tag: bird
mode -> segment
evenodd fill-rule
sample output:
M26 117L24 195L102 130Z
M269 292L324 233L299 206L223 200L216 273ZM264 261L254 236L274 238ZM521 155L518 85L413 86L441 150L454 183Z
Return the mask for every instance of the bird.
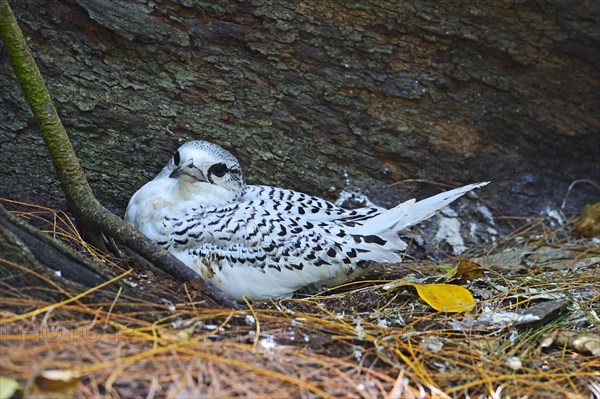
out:
M334 286L352 280L364 273L370 264L399 262L408 245L398 234L428 218L464 194L490 182L481 182L450 190L419 201L411 199L389 209L370 207L346 209L322 198L284 188L246 184L239 161L227 150L211 142L195 140L181 145L156 177L141 187L130 199L125 215L125 220L150 239L158 243L204 279L237 301L290 298L297 290L309 286Z

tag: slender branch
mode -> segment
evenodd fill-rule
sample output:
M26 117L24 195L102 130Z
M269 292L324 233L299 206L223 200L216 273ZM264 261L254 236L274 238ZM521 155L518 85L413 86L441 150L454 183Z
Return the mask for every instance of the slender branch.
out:
M0 0L0 40L4 43L15 74L36 121L56 171L57 175L67 199L74 208L75 215L82 226L91 225L119 241L162 270L181 281L194 280L195 285L205 289L209 289L206 283L194 272L161 247L148 239L128 224L101 205L96 199L89 185L65 130L55 108L45 83L30 51L7 0Z

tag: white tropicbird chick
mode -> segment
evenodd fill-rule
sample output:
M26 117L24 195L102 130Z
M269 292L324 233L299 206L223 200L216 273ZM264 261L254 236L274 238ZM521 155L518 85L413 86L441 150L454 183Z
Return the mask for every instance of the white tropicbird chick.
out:
M409 200L389 210L370 208L347 210L323 199L290 190L266 186L245 185L240 164L232 154L215 144L203 141L191 141L181 146L160 173L132 196L124 218L149 238L160 244L185 264L231 297L239 301L246 297L258 299L289 297L298 289L311 284L334 285L348 281L363 273L370 262L399 262L407 244L399 238L398 233L428 218L464 194L489 183L478 183L447 191L421 201Z

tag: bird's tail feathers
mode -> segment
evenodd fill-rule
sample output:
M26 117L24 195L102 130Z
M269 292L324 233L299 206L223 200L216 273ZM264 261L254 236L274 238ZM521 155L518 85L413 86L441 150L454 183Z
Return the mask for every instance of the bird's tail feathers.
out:
M446 191L420 201L413 199L407 201L389 210L384 212L369 220L362 226L356 228L356 233L369 235L381 233L387 230L392 230L398 232L416 224L432 216L437 212L471 190L487 185L490 182L481 182Z

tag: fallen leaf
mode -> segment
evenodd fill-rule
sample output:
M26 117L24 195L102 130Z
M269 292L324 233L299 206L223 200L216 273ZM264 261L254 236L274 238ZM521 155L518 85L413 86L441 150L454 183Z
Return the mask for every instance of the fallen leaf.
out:
M485 277L485 273L480 265L474 262L465 259L461 259L457 265L446 275L446 282L452 278L457 277L462 277L467 279L472 280Z
M582 236L587 237L595 237L600 236L600 202L585 205L581 214L578 220L573 227L574 231Z
M23 387L19 382L11 378L3 377L0 376L0 399L10 399L22 397Z
M193 334L195 329L195 324L187 328L178 330L168 329L160 329L158 332L160 337L166 341L171 343L185 341L191 338Z
M467 312L472 310L476 303L471 293L465 288L460 286L449 284L427 284L407 283L415 288L422 299L433 308L438 311L454 313L459 312Z
M34 380L31 397L47 399L56 398L65 398L76 397L76 393L80 382L80 376L77 372L69 370L44 370Z

